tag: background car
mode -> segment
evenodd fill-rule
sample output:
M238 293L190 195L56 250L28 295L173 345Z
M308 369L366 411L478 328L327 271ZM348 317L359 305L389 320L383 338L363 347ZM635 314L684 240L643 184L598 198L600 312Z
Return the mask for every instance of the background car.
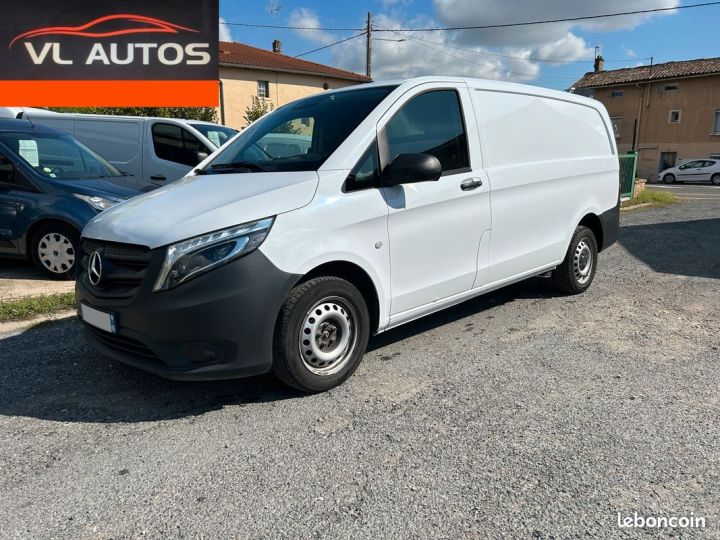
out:
M0 257L30 258L41 272L54 279L68 279L74 276L78 255L78 244L80 233L87 222L100 212L141 192L113 184L107 180L123 178L123 174L104 159L65 133L45 126L36 125L24 120L0 120Z
M128 174L124 177L108 179L113 183L135 189L148 190L182 178L194 167L235 135L237 131L228 127L204 121L149 117L60 113L39 109L0 108L0 117L9 117L25 119L63 131L102 156L119 170Z
M720 185L720 160L710 159L701 159L686 161L681 165L664 170L659 173L658 178L667 184L671 184L677 181L684 182L711 182L715 185Z

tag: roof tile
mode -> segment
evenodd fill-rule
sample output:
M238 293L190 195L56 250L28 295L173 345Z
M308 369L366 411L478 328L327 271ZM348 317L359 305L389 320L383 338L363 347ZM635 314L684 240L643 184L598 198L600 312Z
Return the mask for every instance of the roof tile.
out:
M701 59L669 62L654 65L586 73L580 80L575 83L575 88L591 88L667 79L701 75L720 74L720 58Z
M359 74L312 62L307 61L266 50L235 42L228 42L220 41L220 64L264 69L296 72L362 82L370 82L371 78Z

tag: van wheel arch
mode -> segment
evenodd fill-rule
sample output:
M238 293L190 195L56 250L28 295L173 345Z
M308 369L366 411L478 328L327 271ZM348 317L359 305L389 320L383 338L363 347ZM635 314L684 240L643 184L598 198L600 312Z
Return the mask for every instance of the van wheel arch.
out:
M293 286L293 288L312 279L325 276L336 277L346 280L357 288L360 292L365 300L370 317L370 327L371 335L377 331L379 326L380 307L378 294L374 282L367 272L357 264L346 261L333 261L321 265L313 269L300 278Z
M32 245L35 234L41 228L47 225L56 224L71 228L77 232L79 237L82 231L74 224L66 220L55 218L47 218L39 220L31 225L28 229L25 236L25 256L30 260L32 260Z
M581 220L578 224L578 226L584 226L589 228L593 233L597 242L598 252L600 252L604 243L603 225L600 219L596 214L592 213L587 213Z

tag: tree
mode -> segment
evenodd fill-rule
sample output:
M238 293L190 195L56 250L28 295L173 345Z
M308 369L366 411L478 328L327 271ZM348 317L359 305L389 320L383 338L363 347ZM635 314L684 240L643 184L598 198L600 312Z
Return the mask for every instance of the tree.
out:
M70 108L53 108L49 109L57 112L108 115L145 116L150 117L173 118L179 118L212 122L218 122L217 111L214 107L133 107L129 108L111 107L74 107Z
M243 117L245 121L249 124L257 120L274 109L273 104L262 98L258 98L257 96L251 96L251 104L246 109L245 114Z

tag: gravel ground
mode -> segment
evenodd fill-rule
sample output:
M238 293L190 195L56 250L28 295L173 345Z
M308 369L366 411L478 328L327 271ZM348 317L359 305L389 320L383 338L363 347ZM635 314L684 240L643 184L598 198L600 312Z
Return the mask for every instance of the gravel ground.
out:
M70 281L64 281L48 280L29 262L22 260L16 260L0 259L0 300L30 296L70 292L74 291L74 283Z
M664 208L623 212L621 241L601 255L598 277L589 292L579 297L555 296L539 278L467 303L373 339L365 361L349 383L323 395L300 396L267 377L209 384L171 383L105 360L89 351L74 320L0 339L0 537L106 538L147 537L264 538L553 538L720 537L718 370L720 362L720 190L697 187L709 196ZM617 515L693 515L707 518L705 530L637 530L617 527Z

